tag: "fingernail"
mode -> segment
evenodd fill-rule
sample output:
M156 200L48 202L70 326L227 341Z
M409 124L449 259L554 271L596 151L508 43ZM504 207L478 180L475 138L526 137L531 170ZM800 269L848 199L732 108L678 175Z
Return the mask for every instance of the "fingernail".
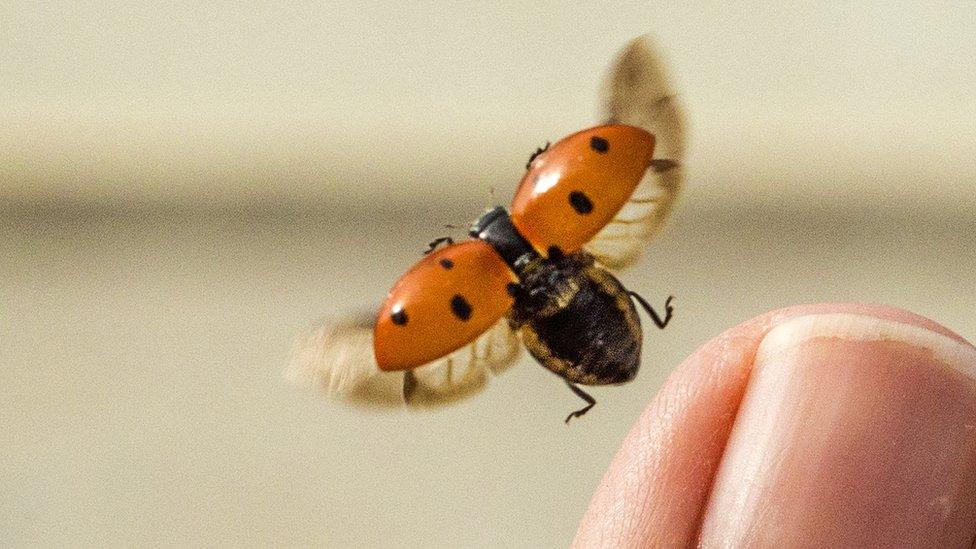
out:
M699 544L704 547L976 547L976 348L924 328L868 316L848 314L822 314L795 318L772 329L762 342L702 519Z

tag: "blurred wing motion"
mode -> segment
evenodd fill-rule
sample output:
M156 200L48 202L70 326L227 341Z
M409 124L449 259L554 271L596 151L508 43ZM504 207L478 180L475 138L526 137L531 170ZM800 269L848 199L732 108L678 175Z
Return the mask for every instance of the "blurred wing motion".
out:
M654 162L627 202L610 222L584 246L600 263L609 268L619 270L636 262L646 245L660 229L671 210L680 190L683 178L681 165L684 155L683 113L651 43L645 36L629 43L611 66L604 84L603 97L604 120L610 123L619 123L640 127L654 134L656 139Z
M372 318L315 326L298 336L295 343L286 377L296 384L313 388L334 399L369 407L431 407L449 404L477 394L484 388L490 376L499 374L512 366L520 354L520 346L517 337L504 318L467 346L428 364L410 370L383 371L378 368L374 355Z

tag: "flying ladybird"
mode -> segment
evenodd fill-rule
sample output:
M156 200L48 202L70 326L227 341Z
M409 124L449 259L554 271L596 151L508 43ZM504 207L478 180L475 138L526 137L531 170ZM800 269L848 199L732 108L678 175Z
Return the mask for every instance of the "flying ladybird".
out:
M469 240L457 243L446 236L432 241L423 258L398 281L373 319L323 325L302 335L297 342L289 375L347 400L368 405L432 406L452 402L479 392L490 376L511 367L519 353L520 343L545 367L558 375L588 405L568 415L566 421L587 413L596 401L578 386L618 384L632 380L639 369L642 334L635 300L661 329L672 319L671 296L666 300L663 318L637 293L629 291L610 273L633 263L669 213L681 184L680 161L683 154L682 116L658 61L644 39L637 39L627 46L611 68L604 91L605 124L577 132L532 154L509 211L501 206L490 209L472 224ZM655 148L666 155L655 158Z

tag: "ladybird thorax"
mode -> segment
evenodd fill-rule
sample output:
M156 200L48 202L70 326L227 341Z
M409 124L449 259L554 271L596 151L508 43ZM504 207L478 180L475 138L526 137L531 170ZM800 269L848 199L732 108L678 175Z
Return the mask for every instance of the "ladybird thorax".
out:
M593 263L593 257L583 252L578 252L567 256L558 255L547 258L538 257L522 265L519 271L519 290L515 297L515 305L509 317L517 325L531 318L546 317L566 307L576 296L585 283L585 269Z
M521 279L521 270L541 257L515 227L506 208L502 206L496 206L486 212L474 222L469 232L470 236L483 240L492 246L495 250Z

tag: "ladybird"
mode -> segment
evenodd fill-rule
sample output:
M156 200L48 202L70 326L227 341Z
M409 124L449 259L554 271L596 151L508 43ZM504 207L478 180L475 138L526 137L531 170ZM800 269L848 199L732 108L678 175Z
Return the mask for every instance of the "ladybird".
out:
M587 405L567 415L566 422L589 411L596 401L579 386L622 384L634 379L639 369L643 336L637 307L643 309L657 327L663 329L673 316L672 297L666 299L662 316L641 296L625 288L613 273L633 264L669 213L680 188L683 149L682 116L659 63L645 39L637 39L625 48L611 67L604 91L605 123L576 133L533 152L509 209L499 205L486 211L470 226L469 239L458 243L445 236L432 241L424 256L397 281L372 319L326 324L304 334L295 345L291 375L345 399L363 404L421 407L449 403L478 393L490 377L512 366L523 346L540 364L560 377Z

